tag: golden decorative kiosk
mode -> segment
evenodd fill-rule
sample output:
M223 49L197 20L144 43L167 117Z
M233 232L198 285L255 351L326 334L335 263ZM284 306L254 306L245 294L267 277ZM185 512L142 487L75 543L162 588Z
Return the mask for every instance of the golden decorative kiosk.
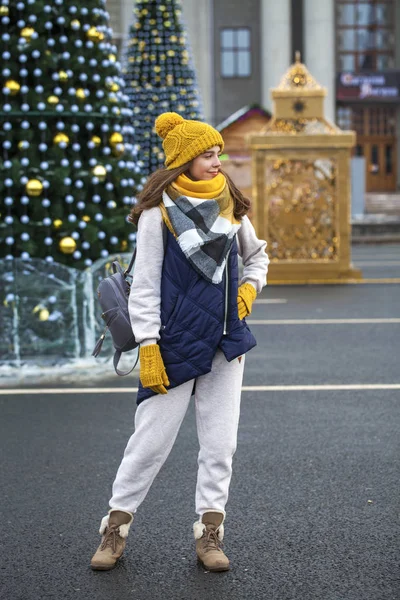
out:
M267 281L275 283L339 283L361 278L361 272L353 268L350 262L351 235L350 216L351 195L350 176L350 163L351 149L355 144L355 132L343 131L324 117L323 105L326 89L320 86L301 62L297 52L296 63L291 66L276 89L272 90L273 106L273 118L258 134L249 136L252 158L253 223L259 237L267 239L269 255L271 262Z

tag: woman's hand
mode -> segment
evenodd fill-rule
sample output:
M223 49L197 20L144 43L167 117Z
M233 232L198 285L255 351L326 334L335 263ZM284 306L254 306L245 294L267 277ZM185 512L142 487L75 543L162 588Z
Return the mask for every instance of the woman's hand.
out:
M239 319L242 320L250 314L252 309L252 305L257 295L256 289L252 285L248 283L243 283L238 289L238 295L237 299L238 305L238 311Z
M167 394L166 386L170 384L163 361L158 344L151 344L149 345L140 347L140 378L143 388L149 388L157 394Z

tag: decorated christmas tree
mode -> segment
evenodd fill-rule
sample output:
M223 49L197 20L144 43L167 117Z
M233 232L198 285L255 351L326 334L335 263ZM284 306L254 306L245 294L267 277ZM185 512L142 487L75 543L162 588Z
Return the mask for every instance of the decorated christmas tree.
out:
M132 123L135 129L135 140L137 144L142 173L146 175L163 166L164 158L161 141L153 129L155 119L161 112L174 111L189 119L202 119L199 96L194 69L191 65L185 30L181 18L181 4L176 0L143 0L137 2L134 11L134 21L130 29L128 47L124 62L123 72L126 84L126 90L133 113Z
M41 258L81 268L92 264L97 258L128 249L134 236L133 228L126 221L140 175L136 160L132 125L128 122L131 115L116 53L116 47L112 45L108 14L105 9L105 0L0 0L0 53L2 57L1 76L0 129L0 191L1 205L0 258Z

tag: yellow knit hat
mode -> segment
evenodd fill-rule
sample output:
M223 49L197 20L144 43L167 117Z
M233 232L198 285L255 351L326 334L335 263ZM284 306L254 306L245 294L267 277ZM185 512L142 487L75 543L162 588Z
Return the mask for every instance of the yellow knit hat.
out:
M163 147L166 159L165 162L166 169L172 169L185 164L215 145L220 146L222 152L224 144L221 134L211 126L205 123L194 120L186 120L180 115L174 112L167 112L159 115L155 122L155 129L157 133L163 140Z

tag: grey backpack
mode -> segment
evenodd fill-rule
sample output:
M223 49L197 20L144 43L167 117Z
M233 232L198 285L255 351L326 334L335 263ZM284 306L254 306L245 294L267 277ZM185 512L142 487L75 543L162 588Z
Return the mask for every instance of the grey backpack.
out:
M126 352L134 349L139 346L134 337L131 325L128 308L128 301L131 283L131 272L136 256L136 247L128 267L125 272L117 260L112 263L113 274L102 280L99 285L97 291L98 298L102 309L102 317L106 324L105 329L95 346L92 355L96 358L99 354L108 329L111 334L115 350L113 362L116 373L121 376L125 376L132 372L138 361L139 355L139 351L134 365L129 371L123 372L118 369L118 365L122 352Z

